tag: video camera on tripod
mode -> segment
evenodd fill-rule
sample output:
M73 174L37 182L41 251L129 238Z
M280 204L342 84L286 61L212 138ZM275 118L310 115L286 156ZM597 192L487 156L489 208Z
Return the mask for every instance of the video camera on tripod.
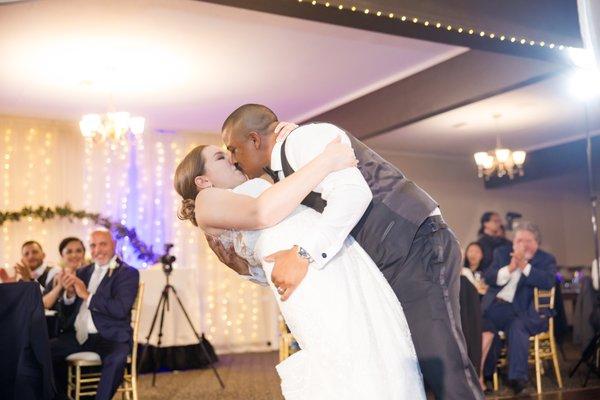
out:
M166 278L166 283L162 291L161 296L155 310L151 325L146 338L146 343L139 363L146 359L148 349L150 345L150 339L158 321L159 322L157 343L156 348L156 354L160 354L164 326L165 312L169 310L169 294L173 295L189 326L197 340L201 350L204 356L220 384L221 388L226 388L214 365L213 357L209 353L204 343L204 334L200 335L196 330L175 288L170 282L170 275L173 270L173 264L176 260L175 256L171 254L174 244L167 242L164 246L164 254L159 258ZM159 367L160 361L158 357L155 357L155 363L153 371L152 386L156 385L156 373Z
M173 243L166 243L164 246L164 254L160 257L160 261L162 265L162 268L165 274L169 275L172 272L173 268L173 264L176 260L176 256L170 254L172 249L173 249L174 245Z

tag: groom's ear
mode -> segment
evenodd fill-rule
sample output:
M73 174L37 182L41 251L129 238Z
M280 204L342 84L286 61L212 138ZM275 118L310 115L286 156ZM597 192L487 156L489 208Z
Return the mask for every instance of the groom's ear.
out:
M261 136L258 132L252 131L248 134L248 139L252 144L252 145L256 150L260 149L262 137Z
M197 176L194 180L194 182L197 188L200 190L212 187L213 186L211 182L204 176L203 175L201 176Z

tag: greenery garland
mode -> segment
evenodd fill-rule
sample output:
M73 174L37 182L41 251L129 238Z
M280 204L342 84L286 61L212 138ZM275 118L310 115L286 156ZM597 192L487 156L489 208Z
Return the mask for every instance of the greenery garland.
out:
M82 210L73 210L68 203L63 206L57 206L53 208L41 206L34 208L30 206L24 207L19 211L0 211L0 226L7 222L18 222L22 219L27 219L31 220L36 219L44 222L56 218L67 218L70 222L87 219L96 225L105 227L111 231L117 240L126 239L134 250L139 260L149 263L154 263L158 261L161 255L154 253L152 246L149 246L138 237L135 228L129 228L119 222L116 222L98 213L92 213Z

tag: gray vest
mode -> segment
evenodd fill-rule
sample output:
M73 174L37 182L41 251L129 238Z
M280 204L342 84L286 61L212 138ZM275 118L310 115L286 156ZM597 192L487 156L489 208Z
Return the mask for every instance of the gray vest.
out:
M365 213L351 232L352 236L364 249L387 277L392 274L391 267L402 265L410 249L414 237L419 227L438 205L426 192L414 183L406 178L402 172L353 136L348 134L359 163L358 167L373 193L373 199ZM326 202L319 193L311 192L301 203L321 213L326 206ZM288 176L294 172L285 155L285 141L281 149L282 168L284 176Z

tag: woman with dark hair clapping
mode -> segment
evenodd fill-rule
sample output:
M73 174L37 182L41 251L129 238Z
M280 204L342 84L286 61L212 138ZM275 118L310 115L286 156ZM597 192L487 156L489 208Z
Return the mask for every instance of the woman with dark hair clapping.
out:
M74 273L77 269L84 265L85 257L85 247L83 243L79 238L73 237L64 238L59 245L59 253L61 257L61 261L62 271L56 275L52 281L45 290L43 298L44 307L47 309L51 309L55 307L56 303L63 291L62 278L65 275Z

